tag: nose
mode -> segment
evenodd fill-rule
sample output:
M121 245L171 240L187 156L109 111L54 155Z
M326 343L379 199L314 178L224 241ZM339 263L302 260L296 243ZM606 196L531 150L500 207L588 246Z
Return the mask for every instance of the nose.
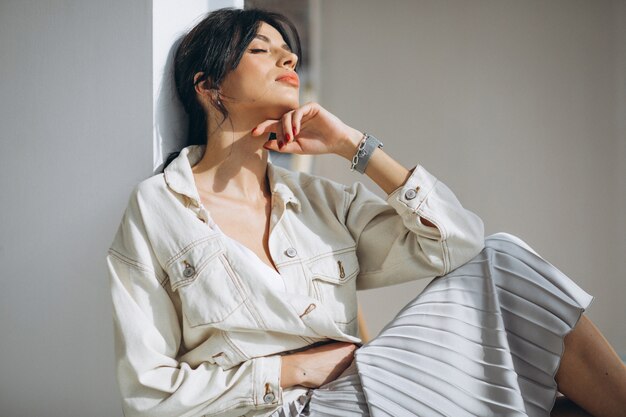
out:
M284 50L285 53L281 56L280 65L280 66L284 67L288 67L293 70L293 68L294 70L298 60L298 56L294 53L289 51Z

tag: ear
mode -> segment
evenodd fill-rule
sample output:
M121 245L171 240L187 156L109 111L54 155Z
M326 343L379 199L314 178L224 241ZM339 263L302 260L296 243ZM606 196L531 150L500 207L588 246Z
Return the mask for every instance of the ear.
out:
M211 90L208 85L207 80L203 80L199 82L196 82L205 74L202 72L197 72L194 76L193 80L194 84L195 91L200 95L203 96L209 95L211 94Z

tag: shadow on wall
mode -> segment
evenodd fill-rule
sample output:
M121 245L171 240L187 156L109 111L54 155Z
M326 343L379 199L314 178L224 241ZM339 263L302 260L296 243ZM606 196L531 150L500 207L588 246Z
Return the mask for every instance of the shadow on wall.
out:
M178 151L185 145L188 131L188 117L177 94L174 79L174 57L177 49L184 36L184 33L173 43L168 53L166 62L164 67L154 111L154 133L155 147L154 152L155 156L153 164L154 174L161 172L164 163L169 153Z

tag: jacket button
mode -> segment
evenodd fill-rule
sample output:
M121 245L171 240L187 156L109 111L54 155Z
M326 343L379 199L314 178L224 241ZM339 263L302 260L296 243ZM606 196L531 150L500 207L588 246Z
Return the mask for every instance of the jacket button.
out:
M187 278L188 278L192 277L195 273L195 268L192 266L188 264L187 265L183 271L183 276Z
M405 196L406 199L410 200L415 198L417 194L417 193L415 189L410 189L406 191L404 196Z
M264 395L263 399L265 403L271 403L275 400L275 396L273 392L269 392Z
M296 256L297 254L296 248L290 247L285 252L288 257L292 258Z

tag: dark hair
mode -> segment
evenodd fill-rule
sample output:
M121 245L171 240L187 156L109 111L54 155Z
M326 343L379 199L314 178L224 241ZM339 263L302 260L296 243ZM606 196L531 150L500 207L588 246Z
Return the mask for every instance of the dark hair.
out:
M191 145L206 145L206 134L208 126L206 113L197 98L195 90L194 75L199 72L204 73L196 80L196 84L206 80L210 88L218 91L225 76L237 67L246 49L255 36L261 23L266 22L277 30L294 53L301 59L301 48L299 35L293 23L285 16L279 13L257 8L243 9L228 7L212 11L183 37L176 51L174 59L174 77L177 94L189 118L189 128L185 147ZM212 104L219 110L223 117L221 124L228 118L228 112L220 100L210 97ZM171 152L163 165L163 170L180 152ZM295 67L300 63L299 58Z

